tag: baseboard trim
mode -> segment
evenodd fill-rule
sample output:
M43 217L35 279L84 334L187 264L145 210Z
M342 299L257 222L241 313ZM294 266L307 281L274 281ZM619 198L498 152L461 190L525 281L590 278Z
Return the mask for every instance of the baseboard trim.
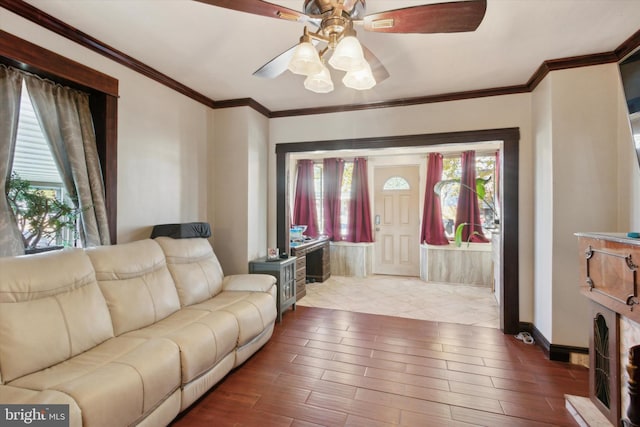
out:
M588 354L588 348L553 344L551 344L533 324L529 322L520 322L520 331L526 331L532 334L536 344L544 351L545 355L549 360L565 362L569 362L572 353L584 354Z

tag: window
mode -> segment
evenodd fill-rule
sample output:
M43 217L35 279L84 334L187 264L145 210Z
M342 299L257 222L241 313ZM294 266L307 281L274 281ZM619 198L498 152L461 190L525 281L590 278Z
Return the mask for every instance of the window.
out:
M316 210L318 222L318 230L320 234L324 229L324 218L323 199L324 195L323 174L323 167L322 163L314 163L314 187Z
M117 225L117 144L118 80L109 76L24 40L7 33L1 33L0 38L0 63L11 66L20 63L20 68L70 87L84 91L90 94L90 106L96 137L96 143L101 166L105 190L105 201L111 244L116 244Z
M353 177L354 161L346 161L344 167L342 184L341 189L341 204L340 202L341 209L340 222L341 236L343 239L347 237L348 232L347 227L348 227L349 211L351 200L351 190Z
M384 183L383 187L383 191L400 190L410 190L410 186L408 182L402 177L395 176L390 178Z
M455 223L457 206L460 187L459 181L462 173L461 164L461 159L459 155L445 157L443 160L443 170L442 181L452 181L444 184L441 190L441 200L443 221L447 238L452 239L455 233ZM485 185L486 192L484 199L479 198L480 215L483 229L485 236L490 237L494 222L494 211L495 203L494 199L495 189L495 154L478 154L476 157L476 177L479 179L488 180Z
M76 211L66 194L62 181L48 144L44 136L32 105L26 86L23 81L18 127L10 185L10 195L14 211L25 243L25 247L32 251L42 248L54 246L78 246Z
M350 201L351 199L351 187L353 172L353 161L345 161L342 181L340 203L340 222L341 238L347 237L347 225ZM324 219L323 198L324 194L323 181L323 164L320 162L314 164L314 188L316 200L316 205L318 216L318 222L319 230L324 230Z

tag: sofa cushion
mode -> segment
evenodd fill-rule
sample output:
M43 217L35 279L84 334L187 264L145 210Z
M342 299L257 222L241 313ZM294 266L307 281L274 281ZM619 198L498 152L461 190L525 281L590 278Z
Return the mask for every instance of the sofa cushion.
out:
M56 405L54 404L68 405L69 412L68 427L82 427L81 412L76 402L69 396L63 393L54 390L38 391L9 386L4 386L0 385L0 401L2 404L41 405Z
M127 333L124 337L137 337L150 338L165 337L176 343L180 351L182 384L187 384L205 373L236 348L239 332L238 324L235 317L230 313L222 311L213 312L198 310L181 310L168 317L148 327Z
M36 390L52 390L64 393L72 397L78 404L82 411L83 425L98 426L131 425L154 409L180 387L180 371L179 350L173 341L163 339L151 339L124 337L113 338L86 352L49 368L20 378L10 383L10 386Z
M213 298L201 303L190 306L188 309L209 310L213 312L218 311L224 311L233 315L237 320L239 329L238 348L249 342L258 336L267 328L274 323L277 314L276 305L273 298L270 293L256 292L228 291L223 291Z
M98 282L107 302L111 315L115 336L150 325L170 315L180 308L180 304L174 283L166 264L164 254L154 240L147 239L129 243L91 248L85 250L92 262Z
M98 286L89 258L80 249L59 251L27 256L0 258L0 270L3 276L0 285L0 380L5 383L22 376L51 366L83 352L114 336L107 304Z
M187 306L204 301L218 294L222 290L223 272L219 262L206 238L174 239L167 237L159 237L154 240L160 245L166 257L167 264L175 282L182 307Z

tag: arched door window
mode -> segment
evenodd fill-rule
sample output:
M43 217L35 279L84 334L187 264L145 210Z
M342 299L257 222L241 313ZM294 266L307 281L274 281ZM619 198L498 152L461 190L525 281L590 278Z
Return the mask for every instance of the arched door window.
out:
M383 186L383 191L398 190L410 190L410 186L408 182L403 177L397 176L393 176L386 180Z

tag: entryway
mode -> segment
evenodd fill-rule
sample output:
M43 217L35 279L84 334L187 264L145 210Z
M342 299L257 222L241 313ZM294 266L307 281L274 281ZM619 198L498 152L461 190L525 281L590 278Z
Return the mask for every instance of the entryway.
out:
M325 282L307 284L305 297L298 301L297 305L416 319L495 328L500 328L500 314L497 302L491 290L485 287L436 283L427 283L416 277L375 275L364 278L333 276Z
M290 179L289 168L289 154L296 153L345 150L377 150L391 147L395 150L420 147L433 147L445 144L472 144L489 141L498 141L502 143L501 159L502 211L501 223L502 237L498 251L500 262L497 278L500 284L500 327L506 334L515 334L520 330L519 307L519 208L518 197L519 143L520 136L517 128L494 129L456 132L338 140L312 141L276 144L277 203L276 201L277 247L289 248L289 211L287 183Z
M403 165L401 166L380 166L374 167L374 224L375 242L374 246L375 260L373 267L374 274L413 276L419 276L420 271L419 234L420 219L419 214L419 165Z

